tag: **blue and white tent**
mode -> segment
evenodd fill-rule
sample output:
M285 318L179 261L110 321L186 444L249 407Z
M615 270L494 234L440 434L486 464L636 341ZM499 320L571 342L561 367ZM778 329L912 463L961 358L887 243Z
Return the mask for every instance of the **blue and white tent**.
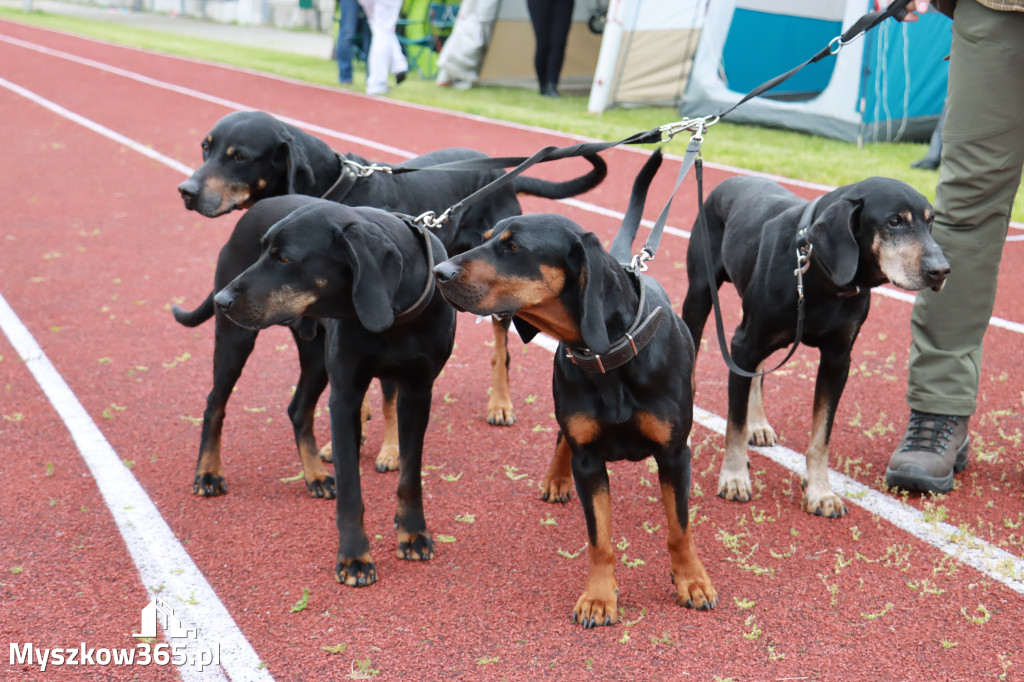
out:
M866 35L841 49L837 55L810 66L765 95L745 103L729 115L729 120L791 129L857 142L928 138L941 112L945 97L951 36L951 20L932 10L915 22L887 20ZM698 46L680 110L683 116L701 116L720 112L761 83L805 61L866 12L875 9L875 0L709 0Z

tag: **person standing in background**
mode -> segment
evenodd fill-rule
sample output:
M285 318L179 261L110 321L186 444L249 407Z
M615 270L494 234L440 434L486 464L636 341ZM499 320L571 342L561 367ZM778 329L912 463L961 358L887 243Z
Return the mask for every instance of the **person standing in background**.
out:
M357 0L336 0L340 13L338 24L338 34L335 51L335 56L338 63L339 75L339 84L351 84L353 80L353 68L354 46L358 20L359 6Z
M557 88L563 64L568 34L572 19L574 0L527 0L527 6L536 40L534 63L539 83L540 94L549 97L559 97Z
M1011 211L1024 165L1024 0L935 0L935 7L953 18L953 35L939 177L936 190L934 236L951 266L951 274L942 292L918 291L911 319L912 338L906 399L910 412L906 432L890 459L884 480L888 486L917 491L943 493L953 490L954 474L967 467L969 456L969 418L976 412L982 362L982 343L994 308L1000 263L1008 232ZM906 9L922 13L928 10L928 0L911 0ZM918 15L910 13L905 20L915 21Z
M366 90L367 94L378 95L387 93L389 89L389 74L395 74L396 84L400 84L406 77L408 64L396 34L396 27L402 5L402 0L358 0L366 16L371 32L371 42L367 57L367 81Z

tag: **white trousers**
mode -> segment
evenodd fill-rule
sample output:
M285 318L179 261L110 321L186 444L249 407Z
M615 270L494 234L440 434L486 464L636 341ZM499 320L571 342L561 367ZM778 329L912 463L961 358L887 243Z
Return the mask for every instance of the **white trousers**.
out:
M388 78L391 73L399 73L408 70L408 63L403 53L396 34L396 26L402 6L402 0L358 0L366 15L372 33L370 49L367 58L367 80L366 93L371 94L381 94L388 91Z

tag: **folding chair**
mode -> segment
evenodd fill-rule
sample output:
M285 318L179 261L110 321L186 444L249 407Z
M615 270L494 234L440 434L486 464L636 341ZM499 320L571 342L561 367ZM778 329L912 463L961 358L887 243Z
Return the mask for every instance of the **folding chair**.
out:
M410 65L423 79L433 79L437 73L437 55L451 31L458 12L459 4L436 2L428 2L424 11L424 3L420 0L409 1L396 28L399 39Z

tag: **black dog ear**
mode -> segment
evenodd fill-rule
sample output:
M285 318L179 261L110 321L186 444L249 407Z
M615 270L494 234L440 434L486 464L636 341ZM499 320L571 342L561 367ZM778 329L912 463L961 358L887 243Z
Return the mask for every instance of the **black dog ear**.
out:
M597 354L607 352L610 343L605 322L604 308L606 280L600 257L604 250L597 236L589 232L581 235L572 248L573 265L579 274L580 290L580 329L583 342L586 348Z
M856 273L859 261L859 247L855 233L862 203L843 197L827 207L809 228L808 238L813 247L812 259L817 261L836 285L845 286L851 283Z
M402 255L396 244L376 230L357 224L348 224L338 230L335 240L347 254L347 260L353 273L352 298L355 311L362 325L371 332L379 333L389 328L394 322L393 302L400 284L403 265Z
M518 334L521 338L524 344L530 342L540 331L535 327L521 318L516 316L513 316L512 321Z
M315 186L316 178L310 162L303 146L289 134L285 132L283 140L275 152L275 165L284 166L286 173L288 194L310 194Z

